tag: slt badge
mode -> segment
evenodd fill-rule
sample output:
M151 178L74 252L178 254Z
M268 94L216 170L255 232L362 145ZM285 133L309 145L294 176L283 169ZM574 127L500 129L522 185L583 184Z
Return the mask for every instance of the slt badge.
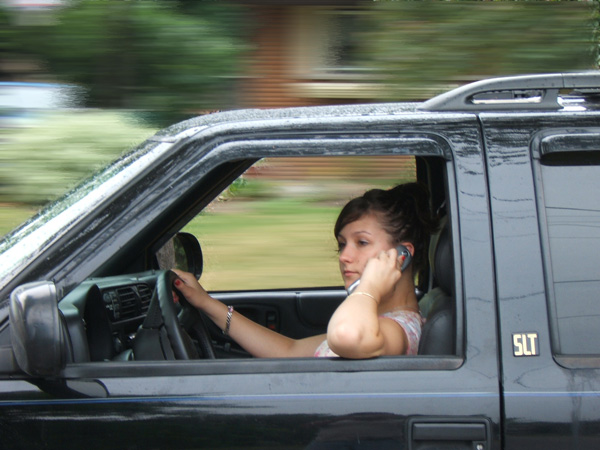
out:
M530 356L539 356L538 336L537 332L526 332L524 333L515 333L512 335L513 341L513 353L515 357Z

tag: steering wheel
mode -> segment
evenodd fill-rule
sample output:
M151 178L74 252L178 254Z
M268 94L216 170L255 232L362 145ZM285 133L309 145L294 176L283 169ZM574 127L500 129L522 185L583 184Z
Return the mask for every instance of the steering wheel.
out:
M201 353L200 357L207 359L214 359L216 358L214 349L204 314L188 302L181 292L173 287L172 289L176 292L179 299L179 303L181 307L181 311L178 316L178 324L189 333L191 332L197 340ZM173 272L169 271L171 274L170 286L174 286L173 282L179 277Z
M198 353L191 338L180 322L173 298L173 283L177 276L173 271L160 271L157 278L156 285L145 320L137 334L133 346L135 360L169 360L173 359L182 360L196 359L201 357ZM196 314L193 321L187 320L199 341L204 358L215 358L214 352L207 328L204 321L197 310L190 305L180 293L177 293L184 311L189 316Z

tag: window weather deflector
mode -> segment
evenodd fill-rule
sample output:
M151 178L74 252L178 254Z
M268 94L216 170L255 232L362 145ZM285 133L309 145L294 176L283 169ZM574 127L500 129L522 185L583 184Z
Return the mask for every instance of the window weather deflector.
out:
M532 155L534 159L540 159L545 156L562 153L569 153L573 154L578 153L589 152L598 153L600 150L600 128L592 128L582 129L572 128L570 129L548 129L536 134L533 138L531 147L532 151Z
M423 103L418 109L429 111L478 111L511 110L518 111L535 110L554 111L564 109L558 92L562 89L575 90L584 95L590 91L597 94L600 88L600 71L588 71L577 73L547 74L525 75L490 79L471 83L435 97Z

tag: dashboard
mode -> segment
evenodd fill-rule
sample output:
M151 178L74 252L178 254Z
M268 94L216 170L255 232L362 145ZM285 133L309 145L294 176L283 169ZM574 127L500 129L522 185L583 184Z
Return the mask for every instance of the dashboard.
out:
M80 362L130 359L133 340L148 311L156 282L157 272L149 271L138 274L101 278L87 280L60 301L59 308L69 337L67 362L75 363Z

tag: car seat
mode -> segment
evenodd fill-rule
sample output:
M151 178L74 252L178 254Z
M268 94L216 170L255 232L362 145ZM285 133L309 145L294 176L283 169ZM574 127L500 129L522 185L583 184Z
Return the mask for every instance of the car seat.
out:
M445 218L438 234L432 237L430 248L430 267L434 278L429 292L420 300L419 305L422 314L425 319L419 344L418 354L427 355L454 355L456 351L455 341L456 337L454 289L454 278L453 255L448 223L447 218Z

